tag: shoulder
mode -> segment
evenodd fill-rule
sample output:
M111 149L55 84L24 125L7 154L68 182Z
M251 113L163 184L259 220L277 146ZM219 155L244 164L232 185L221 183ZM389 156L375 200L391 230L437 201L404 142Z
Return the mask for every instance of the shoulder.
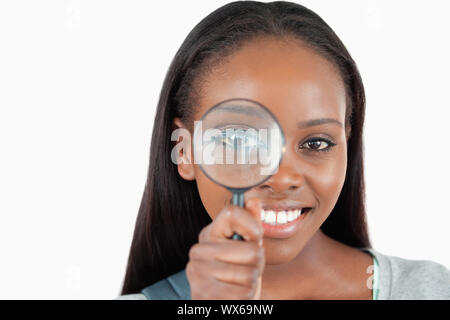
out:
M410 260L397 257L388 256L392 270L392 286L391 293L394 297L396 296L407 299L450 299L450 270L443 265L433 261L425 260Z
M121 295L115 298L114 300L147 300L147 298L142 293L139 293L135 294L131 294Z
M419 260L405 259L400 257L383 254L373 249L368 249L375 257L379 265L379 291L380 299L450 299L450 270L445 266L437 262L426 260Z
M114 300L180 300L178 299L187 300L191 300L190 291L190 287L186 276L185 269L180 271L154 283L142 289L140 293L136 293L117 296Z
M151 285L146 287L141 291L144 296L148 299L155 300L191 300L189 283L186 274L185 269L180 271Z

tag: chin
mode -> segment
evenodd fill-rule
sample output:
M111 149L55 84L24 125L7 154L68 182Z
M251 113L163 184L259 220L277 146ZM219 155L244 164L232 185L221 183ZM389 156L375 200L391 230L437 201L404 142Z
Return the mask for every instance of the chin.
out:
M304 246L299 245L294 248L288 246L288 244L284 244L278 240L272 240L264 239L265 257L265 265L280 265L289 263L294 260L303 249Z

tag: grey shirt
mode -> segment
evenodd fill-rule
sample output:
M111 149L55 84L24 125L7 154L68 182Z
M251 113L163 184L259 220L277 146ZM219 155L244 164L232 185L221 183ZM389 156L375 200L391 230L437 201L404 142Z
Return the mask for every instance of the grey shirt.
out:
M446 299L450 300L450 270L442 264L427 260L411 260L382 254L375 250L370 248L360 248L372 255L374 259L374 290L378 290L376 295L378 300L403 300L408 299L417 300L440 299ZM152 290L147 290L145 295L141 293L122 295L116 298L119 300L146 300L151 298L149 292ZM184 270L176 274L175 280L181 281L183 290L189 290ZM155 287L169 286L173 283L172 278L167 281L164 279L157 283ZM154 299L164 299L164 296L159 295ZM190 296L187 291L183 296Z

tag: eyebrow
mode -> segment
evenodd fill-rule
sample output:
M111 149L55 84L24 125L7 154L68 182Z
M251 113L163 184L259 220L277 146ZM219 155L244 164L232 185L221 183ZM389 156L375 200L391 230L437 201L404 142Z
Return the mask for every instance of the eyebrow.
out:
M311 127L312 126L316 126L324 124L334 124L340 126L338 127L343 127L342 123L339 121L334 119L328 118L318 118L320 119L306 120L308 121L299 122L298 126L301 128Z

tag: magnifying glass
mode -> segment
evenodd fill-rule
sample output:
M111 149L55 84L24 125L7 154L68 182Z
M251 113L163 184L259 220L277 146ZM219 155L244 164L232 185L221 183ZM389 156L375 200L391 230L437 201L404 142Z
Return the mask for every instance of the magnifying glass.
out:
M266 181L277 171L285 150L285 135L275 115L266 107L260 103L249 99L238 98L223 101L215 105L204 114L199 121L195 121L193 150L195 162L209 179L232 192L232 204L244 208L244 192ZM232 239L243 241L243 237L234 232Z

